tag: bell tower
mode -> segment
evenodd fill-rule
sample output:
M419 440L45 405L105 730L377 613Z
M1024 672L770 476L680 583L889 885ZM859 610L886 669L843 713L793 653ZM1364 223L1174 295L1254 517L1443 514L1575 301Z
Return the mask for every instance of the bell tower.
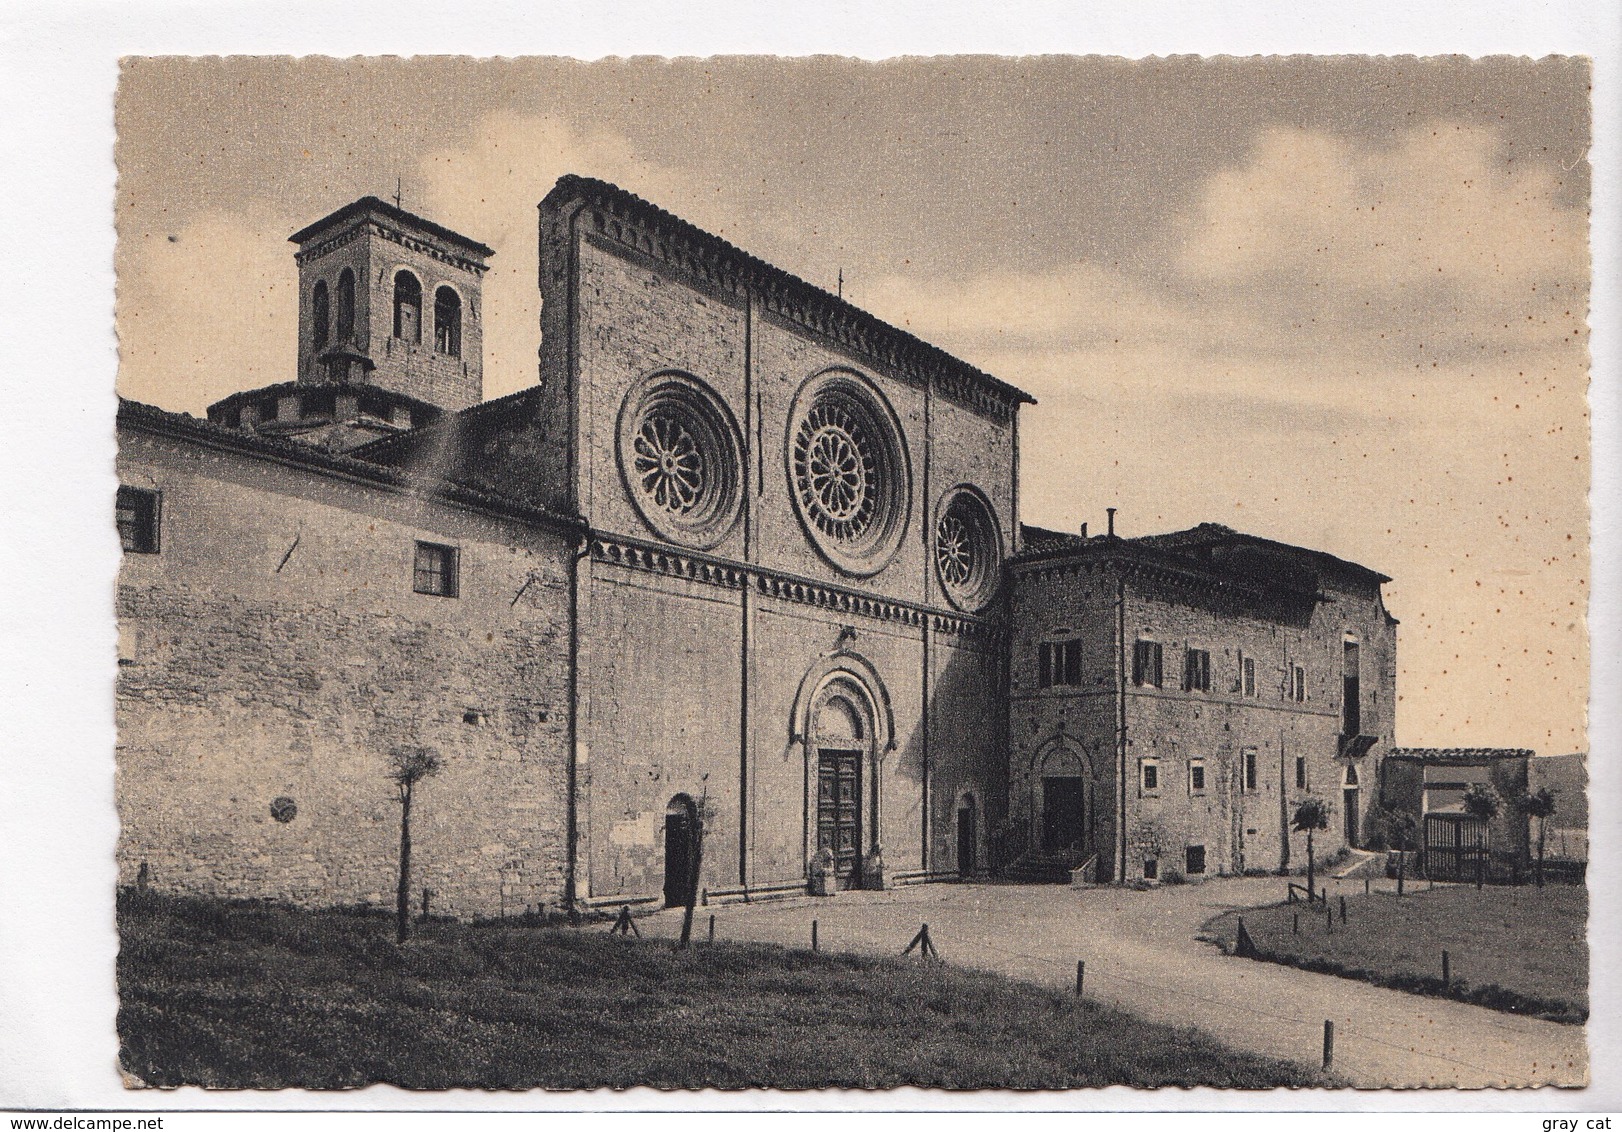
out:
M297 380L300 385L338 384L375 387L448 412L467 408L482 401L482 280L492 248L377 198L365 196L291 235L299 271L299 341Z

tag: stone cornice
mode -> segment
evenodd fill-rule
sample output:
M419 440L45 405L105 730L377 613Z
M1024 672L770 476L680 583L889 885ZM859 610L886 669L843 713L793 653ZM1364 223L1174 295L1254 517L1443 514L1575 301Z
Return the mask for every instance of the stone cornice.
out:
M650 257L708 286L742 297L754 294L764 310L874 360L907 381L934 388L944 396L998 420L1010 420L1020 403L1035 403L1028 394L794 276L610 183L567 175L561 178L541 206L557 208L574 199L584 204L584 230L616 246Z
M372 234L475 275L481 275L488 269L488 265L477 260L449 252L425 240L413 237L374 221L367 226Z
M359 239L368 230L365 224L358 224L318 243L313 243L301 248L294 253L296 263L301 264L308 259L320 258Z
M375 220L367 220L339 232L330 238L303 246L295 254L295 261L301 265L307 260L323 257L365 235L371 235L391 242L474 275L480 275L488 269L488 265L478 260L451 252L433 242L412 236Z
M1115 569L1127 577L1139 578L1198 592L1207 600L1217 597L1253 604L1263 600L1315 603L1330 600L1324 593L1262 582L1248 582L1228 574L1204 568L1198 564L1181 562L1171 556L1124 540L1102 538L1092 543L1021 558L1010 563L1011 570L1020 576L1042 579L1090 574L1099 568Z
M433 238L449 248L458 248L475 257L486 258L495 254L490 247L442 225L373 196L367 196L355 200L294 233L288 240L302 246L329 230L338 228L357 218L373 221L381 219Z
M747 589L773 599L916 628L926 627L945 635L996 642L1004 639L1005 631L999 622L930 608L915 603L875 597L837 586L666 546L594 531L587 539L591 560L732 590Z

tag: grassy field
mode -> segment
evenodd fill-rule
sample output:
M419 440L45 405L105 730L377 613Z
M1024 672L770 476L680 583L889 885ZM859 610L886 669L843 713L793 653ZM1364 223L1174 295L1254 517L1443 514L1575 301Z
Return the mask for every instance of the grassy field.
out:
M744 944L718 944L678 953L669 944L610 937L602 925L588 928L430 923L405 948L394 946L391 920L374 915L303 912L169 898L127 896L120 904L120 1033L125 1069L152 1085L337 1088L387 1082L410 1088L783 1087L1075 1088L1116 1084L1258 1088L1328 1083L1313 1069L1231 1051L1200 1035L1151 1023L1056 992L990 975L908 960L878 960Z
M1337 901L1330 901L1336 915L1332 933L1326 929L1322 905L1274 905L1220 916L1209 925L1211 935L1233 950L1240 915L1261 959L1362 980L1409 991L1455 998L1497 1009L1575 1023L1587 1020L1588 1009L1587 893L1580 885L1486 889L1460 885L1413 891L1400 899L1389 893L1347 897L1347 922L1340 922ZM1449 951L1451 982L1442 983L1441 950ZM1296 915L1300 917L1300 934L1292 932Z

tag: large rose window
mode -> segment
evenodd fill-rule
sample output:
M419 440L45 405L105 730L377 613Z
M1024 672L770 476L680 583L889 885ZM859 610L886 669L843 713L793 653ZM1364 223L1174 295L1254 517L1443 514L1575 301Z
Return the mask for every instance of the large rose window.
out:
M796 479L812 521L825 533L834 538L849 541L865 533L872 521L877 488L876 461L873 452L874 442L865 423L845 405L826 402L813 408L799 430L795 442Z
M1001 542L993 512L983 496L973 488L963 486L953 490L944 498L936 520L934 555L937 574L944 592L953 605L968 612L978 611L988 603L996 591L1001 567Z
M895 417L871 387L851 373L833 372L815 379L802 390L791 418L788 455L790 484L797 512L810 537L824 557L844 572L860 575L874 574L892 558L906 524L910 488L906 455Z
M645 496L650 498L655 506L676 515L690 515L699 507L713 474L707 468L703 453L681 414L666 411L650 414L643 420L633 439L632 469L634 478Z
M737 519L740 497L741 444L733 418L722 401L707 386L685 374L658 374L631 391L621 411L618 460L632 500L643 520L663 537L698 548L713 547L725 537Z

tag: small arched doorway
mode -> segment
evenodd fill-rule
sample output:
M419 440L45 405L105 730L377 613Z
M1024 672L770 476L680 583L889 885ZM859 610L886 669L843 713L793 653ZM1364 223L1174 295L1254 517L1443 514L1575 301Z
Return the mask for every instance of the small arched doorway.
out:
M966 877L971 876L977 871L978 821L975 796L971 793L963 795L957 810L957 858L959 875Z
M697 878L696 807L692 799L686 794L676 794L667 805L665 815L665 839L664 901L667 907L685 906L695 891Z
M1346 844L1350 847L1357 848L1359 843L1359 811L1360 789L1359 779L1356 767L1349 765L1345 768L1343 787L1343 800L1344 832Z
M813 705L811 734L816 779L815 852L832 851L835 875L841 887L857 887L861 881L864 827L864 775L873 756L873 712L864 691L850 679L841 677L831 681L820 690Z

